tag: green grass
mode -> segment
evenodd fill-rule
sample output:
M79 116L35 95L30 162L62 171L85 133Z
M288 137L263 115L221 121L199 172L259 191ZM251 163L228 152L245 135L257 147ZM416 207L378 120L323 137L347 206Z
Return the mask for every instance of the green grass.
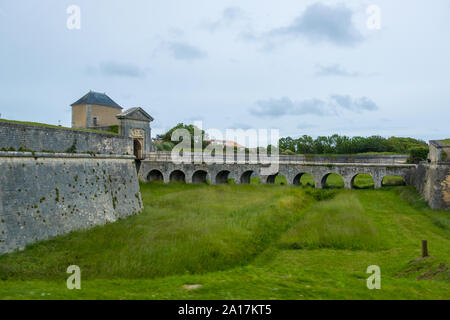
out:
M441 143L446 146L450 146L450 139L443 139L445 140L440 140Z
M223 185L219 186L151 183L140 186L145 207L141 214L110 224L85 231L76 232L28 246L25 251L0 256L0 299L449 299L450 223L448 212L430 210L411 187L386 187L379 190L320 190L282 185ZM82 273L82 290L68 290L65 285L67 275L64 270L72 263L80 266ZM370 290L366 289L367 267L374 264L381 266L382 290ZM422 239L428 239L431 258L419 260ZM199 284L198 289L188 289L185 285Z
M343 178L339 175L334 173L331 173L327 178L325 184L325 188L343 188L344 186L344 182Z
M274 189L269 186L258 188L251 186L238 187L239 192L230 192L234 186L212 186L146 184L142 186L141 190L145 203L144 213L116 223L82 232L78 232L33 246L24 252L10 255L0 260L0 278L37 279L65 278L64 272L55 273L54 270L63 270L67 263L77 264L83 269L86 279L119 277L124 278L150 278L176 274L207 272L249 263L257 254L262 252L272 241L297 220L302 208L311 200L302 194L300 190L291 189L287 192L281 189ZM40 257L40 264L35 263L36 256Z
M399 176L387 176L383 178L382 185L385 186L401 186L405 185L405 182L403 178Z
M361 249L374 251L382 249L380 236L371 219L365 215L365 211L355 194L340 194L336 198L329 201L320 202L313 206L301 222L281 237L281 246L285 248L300 249L304 248L313 249L323 248L346 249L352 250Z
M303 174L300 179L300 185L303 187L313 187L315 186L314 179L311 175L306 173L307 174Z
M36 122L32 122L18 121L14 120L0 119L0 122L14 123L19 124L36 126L54 128L68 130L82 131L98 133L111 134L118 134L117 132L109 131L104 131L92 129L75 128L65 127L55 125L40 123Z

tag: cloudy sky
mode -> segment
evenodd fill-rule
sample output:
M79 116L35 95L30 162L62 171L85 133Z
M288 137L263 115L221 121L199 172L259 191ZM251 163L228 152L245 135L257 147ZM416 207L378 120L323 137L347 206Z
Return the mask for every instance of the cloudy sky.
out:
M179 122L191 123L202 119L204 128L279 128L281 136L346 134L353 135L411 136L423 139L450 138L450 2L446 0L349 1L249 0L244 1L176 0L153 1L143 0L114 1L110 0L19 0L0 0L0 112L2 118L71 125L71 111L69 105L90 90L104 92L124 107L141 106L154 117L154 134L162 132ZM76 4L80 9L80 29L69 29L67 8ZM380 11L380 20L376 20L376 11L366 10L374 4Z

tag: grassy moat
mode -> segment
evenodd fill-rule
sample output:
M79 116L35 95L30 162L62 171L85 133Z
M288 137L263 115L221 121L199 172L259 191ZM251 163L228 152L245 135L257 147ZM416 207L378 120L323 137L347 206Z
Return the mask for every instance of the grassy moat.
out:
M389 186L373 191L371 180L361 175L354 183L359 190L336 189L342 181L332 175L327 182L329 189L318 190L308 187L286 186L282 177L277 178L276 185L221 185L217 186L151 183L140 185L145 208L141 214L104 226L59 237L28 246L25 251L0 256L0 299L450 299L450 214L446 211L431 211L410 186ZM381 267L381 290L369 290L366 286L366 268L372 264ZM81 290L66 289L67 269L68 265L78 265L81 269ZM428 239L430 258L420 259L422 239ZM397 184L396 178L387 178L386 184ZM301 183L305 185L312 182L305 178Z

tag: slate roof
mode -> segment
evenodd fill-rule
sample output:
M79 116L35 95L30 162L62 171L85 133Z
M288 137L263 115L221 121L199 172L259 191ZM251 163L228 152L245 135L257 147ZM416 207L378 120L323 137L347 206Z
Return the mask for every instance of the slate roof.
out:
M133 107L124 111L118 115L116 116L119 118L126 118L131 117L134 113L139 111L142 115L150 121L152 121L154 120L146 111L139 107Z
M95 91L91 91L85 95L81 98L75 102L70 105L72 106L84 104L88 104L105 106L118 108L122 109L122 107L115 102L109 97L104 93L94 92Z

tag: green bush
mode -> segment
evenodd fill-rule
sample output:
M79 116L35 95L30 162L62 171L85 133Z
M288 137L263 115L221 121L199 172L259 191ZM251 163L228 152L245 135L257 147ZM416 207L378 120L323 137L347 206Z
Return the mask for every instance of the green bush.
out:
M75 139L73 142L72 146L68 148L65 152L68 153L76 153L77 149L76 151L77 140Z
M427 147L414 147L409 150L409 154L408 163L418 163L421 161L422 161L426 160L429 152L429 148Z
M118 134L119 130L119 126L117 125L112 125L114 126L110 126L109 129L110 132L114 132L114 133Z
M174 144L170 142L163 142L161 143L155 143L155 145L158 151L172 151Z

